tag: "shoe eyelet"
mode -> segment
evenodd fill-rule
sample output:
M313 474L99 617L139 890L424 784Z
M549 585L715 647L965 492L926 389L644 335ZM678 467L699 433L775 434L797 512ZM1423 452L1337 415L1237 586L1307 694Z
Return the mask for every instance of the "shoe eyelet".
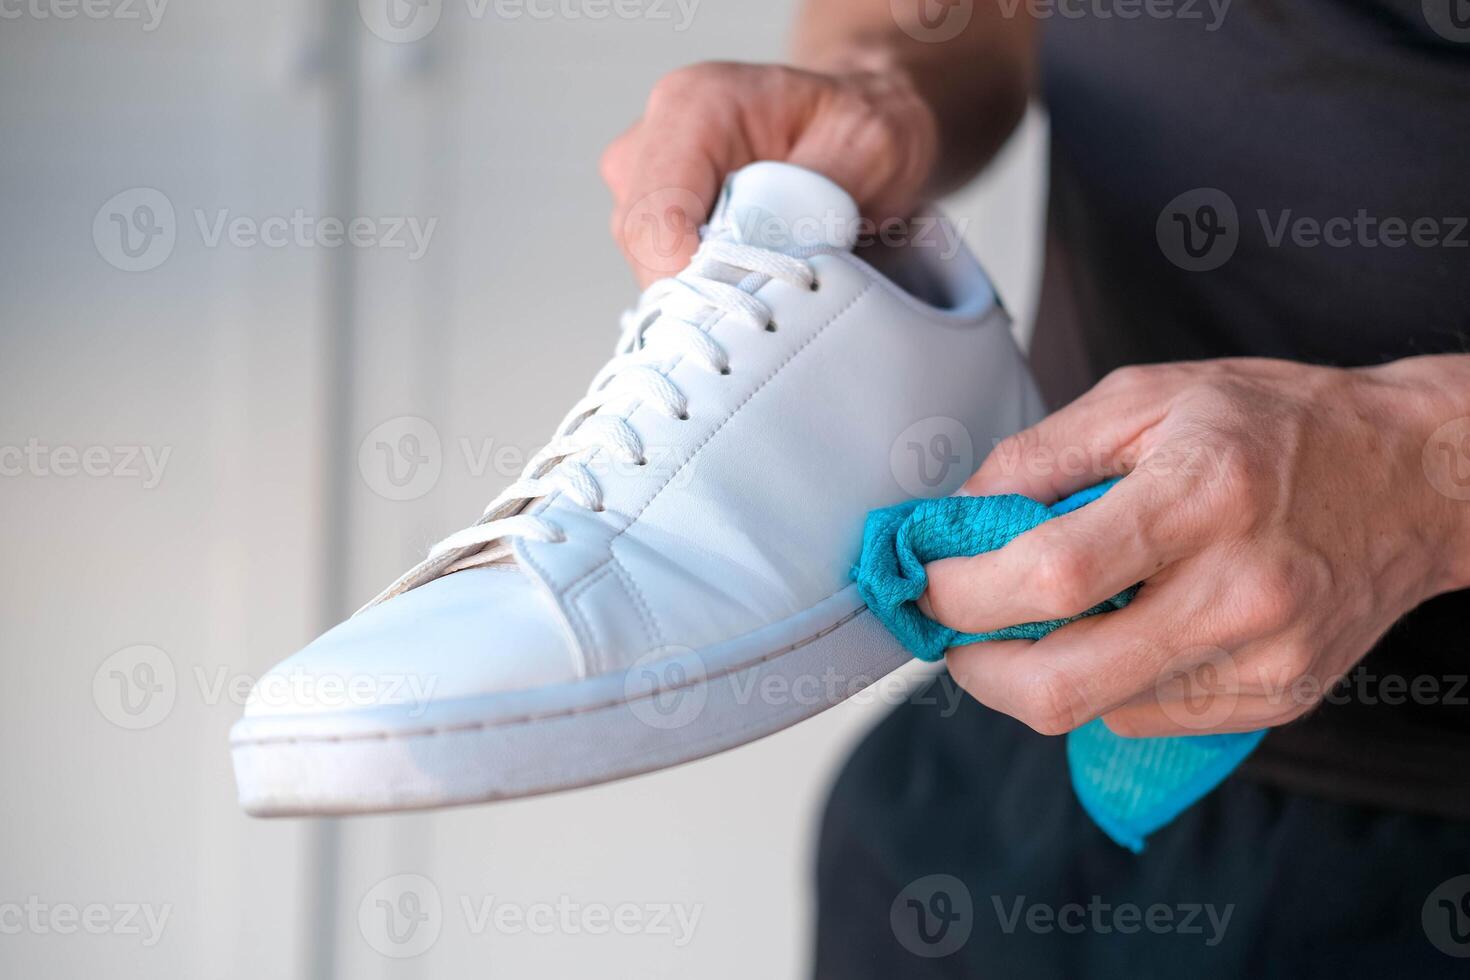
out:
M775 321L771 319L765 326L765 331L769 333L773 333L777 331L778 327Z
M730 367L726 366L719 371L720 375L725 376L729 376L732 372Z
M818 292L820 289L820 280L814 277L809 287L811 292Z
M690 415L686 412L677 416L677 420L682 421L687 421L690 419Z
M649 461L645 457L638 460L635 465L639 467L646 467Z

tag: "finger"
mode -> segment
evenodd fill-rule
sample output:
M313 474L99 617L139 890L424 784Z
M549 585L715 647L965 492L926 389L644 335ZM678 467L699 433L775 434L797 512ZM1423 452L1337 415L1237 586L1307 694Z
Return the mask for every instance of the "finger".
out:
M1180 365L1116 370L1079 398L1030 427L998 443L960 492L969 495L1020 493L1048 504L1108 477L1129 471L1142 453L1149 431L1165 418L1171 397L1184 385L1190 372Z
M1078 615L1129 587L1152 576L1200 548L1209 532L1209 523L1198 508L1184 505L1185 483L1145 472L1134 472L1090 504L1024 532L999 549L973 556L944 559L926 565L928 584L919 606L927 616L962 633L982 633L1021 623L1062 619Z
M1190 639L1196 623L1204 621L1192 607L1199 602L1182 581L1155 589L1146 588L1129 607L1071 623L1031 644L986 642L952 649L946 657L955 680L981 702L1021 720L1043 734L1062 734L1124 705L1153 688L1164 666L1198 644Z
M704 100L685 103L667 96L634 129L611 148L603 165L618 202L613 219L614 235L642 285L683 270L699 245L698 230L710 213L726 174L752 161L751 151L733 133L739 132Z
M1126 705L1102 716L1103 721L1113 733L1126 738L1180 737L1251 732L1285 724L1301 714L1284 715L1279 704L1268 698L1256 696L1245 696L1234 701L1228 712L1219 714L1207 709L1198 714L1190 713L1182 703L1143 703Z

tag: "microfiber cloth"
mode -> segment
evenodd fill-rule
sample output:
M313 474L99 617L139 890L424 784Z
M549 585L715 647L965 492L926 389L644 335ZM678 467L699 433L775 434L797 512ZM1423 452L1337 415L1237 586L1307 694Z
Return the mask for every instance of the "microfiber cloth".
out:
M1024 623L982 634L963 634L926 618L915 603L927 586L926 564L944 558L974 555L1000 548L1014 537L1050 519L1073 511L1101 497L1117 480L1087 488L1049 507L1022 495L959 497L912 501L869 513L865 524L861 557L852 574L862 597L880 621L920 660L938 661L949 647L997 639L1038 639L1072 620L1123 608L1137 593L1136 585L1071 619ZM1265 732L1140 739L1118 737L1097 718L1067 735L1067 753L1073 787L1083 808L1111 839L1136 852L1142 851L1144 839L1212 790L1258 745Z

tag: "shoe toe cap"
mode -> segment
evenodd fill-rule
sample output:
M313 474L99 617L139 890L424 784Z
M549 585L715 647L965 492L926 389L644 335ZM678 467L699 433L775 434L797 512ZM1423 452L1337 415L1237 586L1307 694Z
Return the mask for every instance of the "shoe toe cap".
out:
M554 604L515 566L488 566L450 574L395 597L346 620L262 676L251 693L245 712L247 717L314 714L398 706L422 708L432 703L535 688L577 679L580 669Z

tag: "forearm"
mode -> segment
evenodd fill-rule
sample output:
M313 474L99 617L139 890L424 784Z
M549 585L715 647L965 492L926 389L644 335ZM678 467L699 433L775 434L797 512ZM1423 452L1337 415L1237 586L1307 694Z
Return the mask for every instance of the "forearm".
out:
M792 55L797 66L819 71L896 71L909 80L934 113L940 132L940 160L929 190L938 193L963 183L983 167L1011 134L1021 118L1032 84L1035 62L1035 23L1020 3L1006 16L1003 4L978 3L958 36L940 42L918 19L926 0L905 0L907 19L901 26L893 11L901 5L885 0L806 0L798 17Z

